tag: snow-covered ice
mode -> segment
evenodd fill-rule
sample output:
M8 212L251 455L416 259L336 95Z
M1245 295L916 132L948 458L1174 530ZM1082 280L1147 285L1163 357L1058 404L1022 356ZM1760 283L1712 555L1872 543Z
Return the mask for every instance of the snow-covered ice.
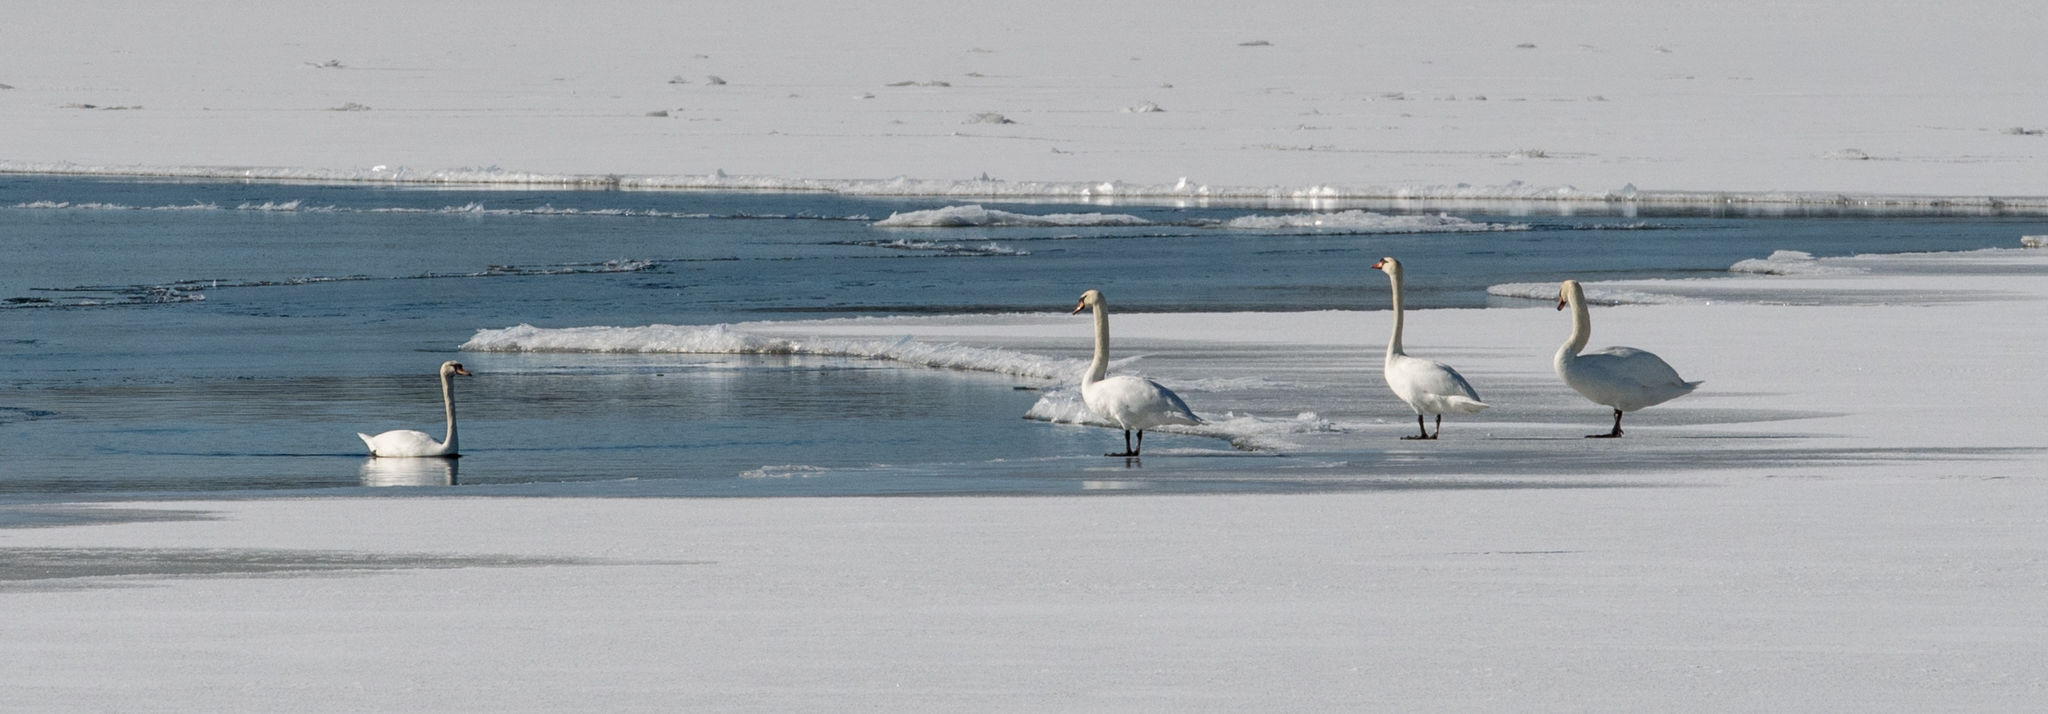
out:
M1842 1L1797 5L1740 0L1680 5L1602 2L1571 8L1493 0L1451 6L1320 3L1283 14L1244 4L1009 7L1000 23L946 4L914 2L887 13L817 2L696 7L617 2L596 13L525 0L479 12L456 6L361 5L259 10L217 0L156 7L97 2L23 5L1 31L0 170L333 180L542 182L559 185L766 188L959 195L1101 195L1100 184L1171 197L1177 176L1204 177L1189 195L1539 198L1545 200L1731 201L2048 207L2048 145L2032 132L2048 110L2048 96L2012 89L2045 84L2032 6L1999 0L1889 5L1880 12ZM64 106L145 107L131 112L66 110ZM991 113L1015 124L961 123Z

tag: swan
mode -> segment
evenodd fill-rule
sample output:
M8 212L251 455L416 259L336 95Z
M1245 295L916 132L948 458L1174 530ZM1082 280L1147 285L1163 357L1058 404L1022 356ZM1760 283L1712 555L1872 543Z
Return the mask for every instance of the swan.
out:
M1105 456L1135 457L1140 455L1144 430L1164 424L1193 425L1203 423L1174 392L1151 380L1125 375L1107 376L1109 344L1108 314L1104 298L1098 290L1091 289L1083 293L1072 315L1091 308L1094 321L1095 337L1093 361L1083 380L1082 395L1084 404L1097 414L1118 424L1124 431L1126 451ZM1138 435L1136 447L1131 444L1131 433L1135 429Z
M446 436L444 441L436 442L429 434L414 430L392 430L374 436L358 433L374 457L458 457L456 417L453 394L452 376L471 376L459 362L447 361L441 365L439 372L446 416Z
M1622 436L1621 422L1624 412L1634 411L1662 403L1694 391L1703 381L1685 382L1672 367L1655 354L1629 347L1609 347L1595 352L1581 353L1590 338L1590 319L1581 285L1575 280L1564 280L1561 285L1557 310L1573 309L1573 326L1571 336L1555 355L1555 370L1567 385L1589 400L1614 409L1614 425L1610 433L1590 435L1586 438L1613 438Z
M1435 440L1441 431L1441 420L1444 413L1474 413L1489 407L1463 377L1451 367L1435 361L1409 356L1403 351L1402 336L1404 322L1403 299L1403 264L1391 257L1384 257L1370 267L1388 274L1391 283L1393 314L1393 331L1387 348L1384 369L1385 380L1394 393L1416 412L1421 434L1402 438L1413 440ZM1430 414L1436 415L1437 435L1430 432L1423 418Z

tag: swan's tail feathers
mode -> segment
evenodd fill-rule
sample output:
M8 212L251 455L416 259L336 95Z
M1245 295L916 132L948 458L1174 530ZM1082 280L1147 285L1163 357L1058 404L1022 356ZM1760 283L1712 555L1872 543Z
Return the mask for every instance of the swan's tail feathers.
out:
M1684 382L1685 389L1685 393L1689 393L1693 391L1703 384L1705 380L1699 380L1701 381Z
M1446 404L1452 409L1462 413L1474 413L1490 407L1492 405L1476 400L1461 396L1450 396L1445 398Z
M375 444L371 435L358 432L357 435L365 444L370 449L371 455L375 455Z

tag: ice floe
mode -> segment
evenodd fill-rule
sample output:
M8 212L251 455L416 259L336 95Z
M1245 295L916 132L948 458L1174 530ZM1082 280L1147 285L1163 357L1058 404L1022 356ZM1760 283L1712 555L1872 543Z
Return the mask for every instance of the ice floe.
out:
M1730 266L1730 272L1769 275L1805 275L1854 274L1868 272L1862 268L1840 265L1831 265L1804 251L1779 250L1762 259L1745 259Z
M1515 231L1528 230L1528 224L1476 222L1443 214L1427 215L1388 215L1360 210L1350 210L1334 213L1306 213L1244 216L1223 223L1221 227L1233 229L1309 233L1402 233Z
M1151 225L1150 221L1132 215L1095 213L1031 215L984 208L978 204L896 213L873 224L878 227L1064 227L1087 226L1136 226Z
M890 241L849 241L838 243L844 245L855 245L905 251L930 251L948 255L1027 256L1031 252L1013 248L994 242L977 245L898 239Z

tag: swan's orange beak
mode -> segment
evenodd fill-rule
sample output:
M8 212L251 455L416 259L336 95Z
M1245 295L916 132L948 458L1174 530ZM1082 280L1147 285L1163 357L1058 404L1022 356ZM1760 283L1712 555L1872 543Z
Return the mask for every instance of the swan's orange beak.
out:
M1560 311L1566 308L1568 304L1567 300L1561 296L1558 301L1556 309Z
M1383 269L1385 265L1385 260L1383 259L1375 262L1370 268L1376 270Z
M1076 314L1088 308L1084 301L1077 304L1077 307L1069 314Z
M463 376L474 376L461 366L456 366L452 374Z

